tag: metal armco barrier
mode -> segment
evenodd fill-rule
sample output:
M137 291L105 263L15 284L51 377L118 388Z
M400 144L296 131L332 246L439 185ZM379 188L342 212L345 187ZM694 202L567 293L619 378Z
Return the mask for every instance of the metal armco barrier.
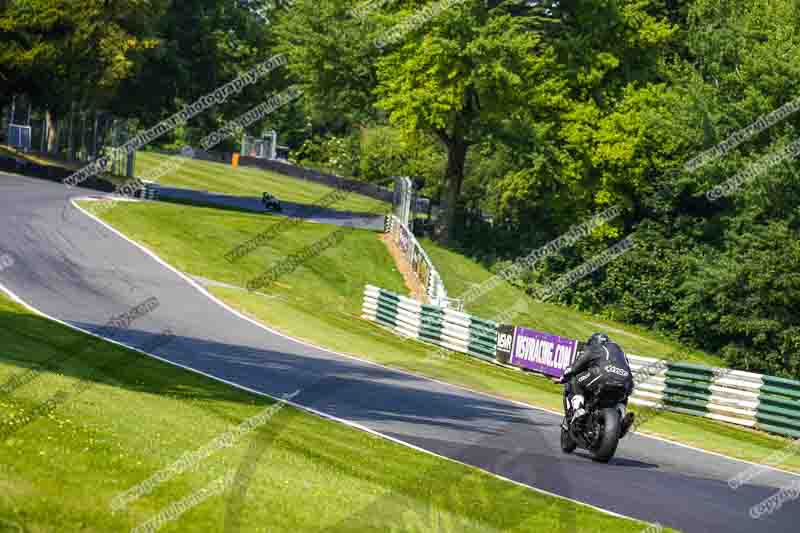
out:
M429 301L437 306L444 307L451 305L452 300L448 298L447 293L440 275L436 270L432 262L414 235L401 221L397 216L391 214L385 226L387 231L402 253L413 272L425 287ZM458 306L458 302L453 302Z
M636 389L631 399L631 403L664 409L754 428L791 437L800 437L800 382L792 380L735 370L708 367L686 363L661 361L654 359L628 355L636 383Z
M467 354L494 363L497 338L497 326L494 322L480 319L464 313L431 305L422 304L414 300L367 284L364 293L362 317L393 329L398 334Z

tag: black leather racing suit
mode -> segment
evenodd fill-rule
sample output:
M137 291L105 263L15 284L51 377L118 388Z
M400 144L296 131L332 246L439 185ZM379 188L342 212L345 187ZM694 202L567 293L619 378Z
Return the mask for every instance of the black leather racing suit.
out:
M571 398L576 394L586 396L586 392L596 390L607 381L624 382L627 392L623 404L627 406L628 399L634 388L634 382L627 357L619 345L613 342L608 342L604 345L593 345L587 346L584 352L564 374L564 378L568 380L565 388L564 403L565 413L569 413ZM627 376L620 375L626 372Z

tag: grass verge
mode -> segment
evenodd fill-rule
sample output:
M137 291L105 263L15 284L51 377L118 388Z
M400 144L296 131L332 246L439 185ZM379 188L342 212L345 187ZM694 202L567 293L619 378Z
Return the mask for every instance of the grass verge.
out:
M328 186L283 175L273 172L250 167L241 166L234 171L229 164L187 159L185 164L176 171L158 180L161 184L240 196L261 196L266 190L276 196L279 200L311 205L317 204L321 198L332 190ZM389 207L387 203L356 193L350 193L345 199L331 206L335 209L358 212L385 212ZM140 175L164 162L170 156L149 152L137 152L136 173Z
M376 234L359 230L348 230L341 245L329 249L280 279L273 286L254 293L225 287L210 287L212 292L234 307L288 335L334 350L473 389L557 411L561 411L561 387L536 374L505 369L451 352L442 355L432 346L401 338L369 322L359 319L364 284L370 283L398 293L405 293L403 282L388 253ZM104 216L107 221L184 272L240 287L277 261L333 231L330 226L303 223L270 242L232 266L221 257L228 249L264 230L262 215L220 212L212 209L153 204L124 205ZM639 427L640 431L745 460L759 462L786 445L787 439L691 416L662 412ZM672 347L669 342L655 339L647 341L662 351L647 355L667 354ZM792 456L781 467L800 473L800 457Z
M62 161L42 154L34 153L25 153L15 149L7 145L0 145L0 156L17 158L27 160L40 165L56 167L74 171L80 168L79 163Z
M270 192L281 200L300 204L315 205L333 189L329 186L251 167L240 167L235 171L227 164L198 160L186 159L185 163L175 171L160 178L159 183L173 186L233 195L261 197L263 192ZM383 213L389 209L389 204L373 198L352 192L344 199L327 207L340 210L364 213ZM80 169L84 165L77 162L68 162L53 158L45 154L24 153L4 145L0 145L0 156L13 157L27 160L40 165L57 168L72 172ZM136 154L135 174L141 176L166 161L170 156L151 152L141 151ZM129 179L125 177L103 174L103 178L114 185L124 185Z
M611 516L509 483L471 468L416 451L287 406L280 409L269 401L43 319L0 295L0 383L21 372L37 368L36 379L9 394L0 395L0 428L17 427L0 445L0 531L122 531L138 526L250 461L252 475L240 506L223 494L209 496L163 527L163 531L225 531L227 513L235 512L241 531L347 531L558 531L566 519L576 525L575 531L641 532L642 524ZM163 482L124 509L113 513L109 505L117 494L144 481L188 453L193 453L247 418L263 412L268 408L273 415L256 431L214 452L195 467ZM32 417L38 406L59 391L72 391L82 389L42 416ZM76 344L81 347L57 370L46 370L39 365Z
M666 357L677 352L681 353L680 360L713 366L723 366L722 358L697 350L689 349L672 340L642 328L603 319L564 306L536 301L519 289L505 282L484 296L466 305L466 311L485 318L491 318L511 307L519 300L527 301L529 311L520 314L513 323L570 338L585 339L598 330L607 332L629 353L646 357ZM456 298L470 288L489 279L493 275L481 265L453 251L444 248L429 240L424 240L423 245L444 280L449 296Z

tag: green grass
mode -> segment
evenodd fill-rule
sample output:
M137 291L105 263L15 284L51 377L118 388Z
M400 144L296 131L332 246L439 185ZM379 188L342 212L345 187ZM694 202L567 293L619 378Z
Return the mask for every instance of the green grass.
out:
M286 217L162 203L142 204L121 204L103 214L103 218L152 249L164 254L168 261L182 271L241 287L287 255L313 244L338 229L334 226L311 223L299 223L277 236L266 245L233 264L228 263L223 256L231 248L262 232ZM342 244L326 251L288 275L278 280L277 285L269 290L270 294L296 296L316 308L358 314L361 297L366 281L394 291L405 292L403 280L376 233L344 228L345 238ZM91 210L92 202L84 202L84 206Z
M687 348L672 340L641 328L595 317L564 306L539 302L528 296L521 290L503 282L492 291L465 306L466 311L485 318L494 318L521 300L528 303L527 312L520 313L514 320L514 324L571 338L584 340L597 331L605 331L629 353L645 357L672 357L680 360L713 366L723 366L722 358L701 351ZM443 279L450 297L456 298L471 287L492 277L491 273L482 266L455 252L444 248L429 240L424 240L423 245Z
M233 195L261 197L263 192L270 192L280 200L309 205L317 205L319 201L334 189L328 186L256 168L240 166L236 171L228 164L186 159L185 163L176 171L159 178L158 182L165 185ZM390 204L358 193L350 193L345 199L328 206L333 209L365 213L383 213L390 210ZM41 165L57 167L72 171L80 169L83 165L78 163L70 163L56 159L43 154L26 154L4 145L0 145L0 155L25 159ZM136 156L135 174L141 176L167 160L170 156L140 150ZM115 185L121 185L127 182L128 178L103 173L103 178Z
M158 180L161 184L240 196L261 196L266 190L281 200L305 204L317 204L319 200L332 190L328 186L256 168L241 166L234 171L229 164L187 159L185 164L175 172L164 176ZM383 213L390 209L390 204L352 192L347 198L330 207L337 209L360 212L374 212ZM165 161L170 156L149 152L138 152L136 159L136 174L140 176Z
M45 154L35 153L25 153L17 150L7 145L0 145L0 156L13 157L26 160L45 166L50 166L57 167L69 170L78 170L81 166L77 163L70 163L56 159Z
M53 157L49 154L37 153L27 153L21 152L7 145L0 145L0 156L6 156L26 160L42 166L55 168L71 172L77 171L89 163L70 162ZM121 185L127 182L129 178L122 176L118 176L108 173L102 173L97 176L114 185Z
M32 419L8 439L0 440L0 531L74 531L97 532L130 530L230 472L244 472L245 489L209 497L164 527L163 531L224 531L228 511L238 518L242 531L453 531L557 531L574 523L576 531L639 532L643 524L620 519L503 481L474 469L425 454L289 407L278 408L272 402L75 331L34 314L0 296L0 383L52 357L70 355L58 369L40 370L37 379L9 394L0 394L0 429L30 417L30 411L53 394L86 384L82 393L70 396L47 415ZM110 505L116 495L144 481L188 453L196 452L236 425L270 407L275 413L257 430L202 460L198 466L163 482L122 511L111 512ZM103 374L95 369L104 366L111 368Z
M243 290L212 287L211 291L231 305L287 334L334 350L470 388L557 411L561 411L561 388L548 379L532 373L510 370L476 360L465 355L449 352L442 357L434 347L399 337L372 323L359 319L364 285L368 283L399 293L406 293L402 280L376 234L359 230L347 230L348 234L342 244L326 251L260 293L249 293ZM333 231L332 226L301 224L233 266L221 259L229 248L265 229L264 216L216 211L212 209L153 204L133 204L121 206L103 217L123 232L152 249L168 262L185 272L240 287L274 262ZM661 413L641 425L640 431L673 439L691 445L758 463L787 444L787 439L685 415ZM782 466L800 473L800 457L794 456ZM670 349L670 342L657 340L648 341L663 351L647 354L658 355ZM434 257L441 257L442 250L432 250ZM453 262L473 270L480 267Z

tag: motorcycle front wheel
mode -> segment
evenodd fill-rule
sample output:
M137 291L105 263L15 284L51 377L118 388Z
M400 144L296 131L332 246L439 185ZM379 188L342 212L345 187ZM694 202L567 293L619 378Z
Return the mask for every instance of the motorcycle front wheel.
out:
M619 411L615 408L605 408L600 412L597 423L601 426L597 428L600 435L598 445L592 450L593 460L606 463L613 457L618 446L620 430L620 422Z

